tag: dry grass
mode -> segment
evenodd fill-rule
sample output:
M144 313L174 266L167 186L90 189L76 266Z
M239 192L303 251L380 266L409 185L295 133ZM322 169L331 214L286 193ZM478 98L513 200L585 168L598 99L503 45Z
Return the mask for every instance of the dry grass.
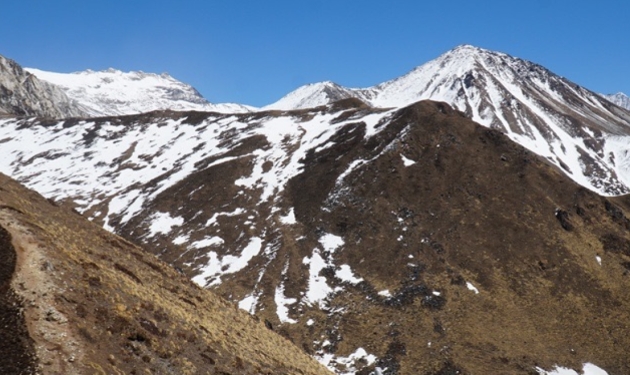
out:
M20 258L15 279L21 282L29 329L44 373L199 374L326 374L326 370L291 344L233 305L198 287L164 263L124 240L104 231L71 211L55 207L34 192L25 189L5 176L0 176L0 224L10 232Z

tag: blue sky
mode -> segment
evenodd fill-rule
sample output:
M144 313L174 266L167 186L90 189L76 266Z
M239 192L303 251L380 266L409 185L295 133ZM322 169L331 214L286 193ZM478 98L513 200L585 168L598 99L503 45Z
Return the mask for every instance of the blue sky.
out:
M301 1L181 0L177 1L147 0L105 0L60 1L20 0L3 3L0 27L0 54L13 59L24 66L59 72L69 72L88 69L100 70L112 67L126 71L167 72L178 79L194 86L211 102L235 102L259 106L271 103L302 84L328 80L350 87L366 87L397 77L460 44L469 44L506 53L538 63L594 91L609 93L623 91L630 95L630 1L531 0L527 1L403 1L307 0Z

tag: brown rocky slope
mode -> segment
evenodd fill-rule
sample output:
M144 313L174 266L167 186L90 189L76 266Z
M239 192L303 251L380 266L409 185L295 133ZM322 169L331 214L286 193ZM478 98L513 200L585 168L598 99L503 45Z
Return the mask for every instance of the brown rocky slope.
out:
M281 337L235 306L192 284L188 279L143 250L91 223L72 211L55 206L36 193L25 188L4 175L0 175L0 252L3 260L0 266L0 352L0 374L327 374L326 369Z
M256 295L256 314L272 322L277 330L342 373L351 369L357 373L412 374L533 374L537 366L550 370L556 365L580 369L583 363L591 362L614 374L630 373L627 349L630 344L630 223L623 213L629 207L627 198L605 199L575 184L546 161L515 144L499 132L481 127L444 103L420 102L397 112L378 134L365 138L365 124L359 122L340 128L329 147L311 151L303 160L303 169L279 195L285 207L293 207L297 223L252 221L252 227L263 224L270 227L263 239L273 251L256 256L242 271L223 277L216 291L237 302ZM181 215L188 226L206 222L220 206L227 212L243 206L246 215L257 212L264 219L266 207L252 205L241 196L235 202L230 195L236 179L247 175L247 159L237 159L196 172L159 196L151 204L151 210ZM183 257L179 248L170 244L176 234L153 237L155 253L184 267L192 252ZM224 250L247 235L230 216L207 233L219 233L225 240ZM320 304L307 301L311 280L324 281L333 291ZM141 216L119 229L132 240L144 241ZM378 358L374 363L363 359L347 362L359 347ZM333 252L321 243L329 234L344 240ZM345 282L339 272L345 264L361 282ZM310 265L318 256L326 265L313 276ZM186 204L201 185L204 199ZM348 167L358 160L370 161L358 165L348 174ZM290 320L280 318L283 306Z
M183 269L188 276L271 323L272 328L342 374L534 374L537 366L548 370L557 365L579 369L588 361L614 374L630 374L627 352L630 342L630 249L628 198L605 199L575 184L546 160L528 152L497 131L481 127L444 103L420 102L399 110L370 109L355 98L331 105L298 111L229 115L167 112L96 120L92 123L72 121L50 124L17 121L3 148L44 135L45 144L57 142L48 153L34 146L36 155L27 154L28 146L6 153L26 183L62 191L77 191L77 201L67 194L65 201L72 203L98 202L84 212L96 221L103 220L128 239L143 244L146 250ZM104 197L77 189L94 186L91 174L74 173L52 181L45 176L62 173L84 161L84 170L110 169L114 180L98 179L96 188L116 186L150 170L163 174L147 182L139 180L119 194L112 190ZM130 210L111 215L112 203L133 190L140 194ZM97 160L119 141L125 154L109 163ZM65 134L73 135L77 150L54 149L70 143L58 141ZM112 260L146 283L146 279L117 258ZM152 134L165 135L150 145L141 142Z

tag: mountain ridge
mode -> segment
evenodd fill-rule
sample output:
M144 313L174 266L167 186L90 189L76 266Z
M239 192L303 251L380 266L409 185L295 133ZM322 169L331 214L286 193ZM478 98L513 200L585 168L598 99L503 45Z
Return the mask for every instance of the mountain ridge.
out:
M25 70L13 60L0 56L0 114L19 116L36 116L52 118L80 117L86 115L80 105L67 97L64 92L57 87L39 79Z
M405 75L366 89L346 88L329 81L303 86L272 105L258 109L239 107L237 112L297 109L305 109L330 104L339 100L354 98L374 107L400 108L422 99L445 101L476 121L488 127L500 129L514 141L545 157L579 183L601 194L612 196L630 192L630 159L627 146L630 135L630 112L613 105L602 97L554 74L540 65L507 55L467 45L462 45L423 65L417 67ZM51 77L51 81L66 82L68 92L74 92L78 97L88 92L96 102L104 98L108 109L92 109L92 113L117 112L118 104L123 112L141 112L158 107L165 107L226 113L235 112L234 106L209 105L192 87L173 80L170 76L139 72L124 73L113 68L102 72L86 71L72 74L38 73ZM136 89L126 88L130 96L144 102L142 109L132 110L128 100L120 92L128 83ZM152 100L162 95L154 90L164 91L168 97L154 101L145 100L148 94ZM108 82L113 86L108 94L103 94L107 89ZM177 104L178 95L184 99Z
M290 110L326 104L331 100L355 97L374 107L400 108L420 100L428 99L446 102L465 113L473 120L487 127L500 129L516 142L547 158L580 184L606 195L624 194L630 192L630 170L626 168L624 141L630 134L630 111L620 109L598 95L560 76L537 64L502 53L463 44L397 78L365 89L346 88L330 82L316 83L299 88L278 101L264 108Z
M26 68L26 70L41 79L61 87L68 96L86 108L90 117L125 115L143 113L158 110L177 110L181 111L192 110L214 112L250 112L254 107L231 103L211 104L193 87L177 80L166 73L158 74L139 71L124 72L112 68L101 71L88 70L71 73L57 73L44 71L32 68Z

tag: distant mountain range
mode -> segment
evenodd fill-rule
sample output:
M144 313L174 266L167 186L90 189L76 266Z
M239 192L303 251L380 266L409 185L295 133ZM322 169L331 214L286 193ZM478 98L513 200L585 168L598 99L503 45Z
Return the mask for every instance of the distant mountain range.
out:
M330 104L340 99L355 98L375 108L400 108L421 100L428 99L447 102L480 124L503 132L516 142L544 157L563 170L577 182L603 194L614 195L630 192L630 159L626 154L630 113L620 108L629 103L624 94L603 97L558 76L537 64L503 54L467 45L462 45L396 79L365 89L349 89L330 82L316 83L299 88L273 104L260 109L234 104L209 104L195 89L168 76L139 72L124 73L113 69L101 72L88 71L69 74L50 73L32 69L27 70L44 81L59 85L74 104L78 102L77 113L86 113L90 116L110 116L140 113L165 109L180 111L192 110L226 113L239 113L274 109L285 110L305 109Z
M304 86L264 109L241 113L160 110L136 115L52 120L33 118L0 118L0 140L3 151L0 169L60 205L72 207L97 224L132 241L181 270L197 284L212 289L262 320L338 374L552 374L555 366L591 371L598 366L612 374L630 372L628 356L630 315L630 221L626 216L630 203L624 195L630 191L630 111L531 62L470 46L461 46L395 80L367 89L348 89L330 82Z
M85 71L67 74L42 71L37 69L27 68L26 70L43 81L54 84L63 89L67 96L79 103L84 111L91 117L136 114L165 109L180 111L192 110L201 111L235 113L252 111L252 107L236 104L211 104L198 93L194 88L175 79L166 73L158 74L139 72L123 72L113 69L102 71Z

